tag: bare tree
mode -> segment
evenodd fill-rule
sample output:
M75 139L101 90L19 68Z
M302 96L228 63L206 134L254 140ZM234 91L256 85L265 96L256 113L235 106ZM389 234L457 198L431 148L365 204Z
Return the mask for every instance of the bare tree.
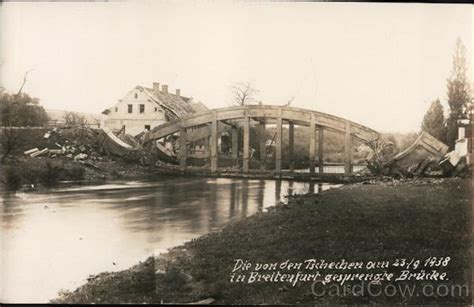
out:
M34 69L29 69L31 70L26 71L24 76L22 84L18 92L17 91L17 95L18 97L21 93L23 89L23 88L27 81L27 77L29 73L30 72Z
M395 153L395 147L394 143L385 139L381 137L377 137L375 138L364 142L366 146L370 147L371 153L366 159L367 163L367 168L375 175L387 175L390 173Z
M88 123L86 117L78 113L66 111L63 118L64 118L65 124L66 126L76 128L80 127L82 128L86 127Z
M259 92L258 90L254 88L251 82L238 82L232 84L231 87L232 100L232 104L236 105L241 106L248 104L255 101L256 96Z
M290 97L287 101L287 102L286 106L290 106L293 101L294 101L295 97L296 96L294 96Z

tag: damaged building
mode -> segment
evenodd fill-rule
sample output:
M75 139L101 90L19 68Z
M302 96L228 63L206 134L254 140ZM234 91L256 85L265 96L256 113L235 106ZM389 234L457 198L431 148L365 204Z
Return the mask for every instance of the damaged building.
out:
M203 103L181 95L180 89L176 89L174 93L169 92L167 85L154 82L152 88L141 86L137 86L130 91L121 99L116 103L102 112L106 117L103 123L103 127L113 131L119 131L134 136L151 129L156 126L172 120L181 118L189 114L207 111L208 109Z

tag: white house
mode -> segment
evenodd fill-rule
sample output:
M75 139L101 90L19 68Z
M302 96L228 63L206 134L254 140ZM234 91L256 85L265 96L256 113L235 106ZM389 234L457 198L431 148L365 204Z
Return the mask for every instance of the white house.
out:
M136 135L146 130L150 130L154 127L170 120L180 118L191 113L206 111L207 107L200 102L195 102L190 98L181 96L179 88L173 94L168 92L168 85L162 85L160 89L160 84L155 82L152 88L148 88L143 86L137 86L128 93L114 105L102 112L106 117L103 126L111 130L123 130L126 134Z

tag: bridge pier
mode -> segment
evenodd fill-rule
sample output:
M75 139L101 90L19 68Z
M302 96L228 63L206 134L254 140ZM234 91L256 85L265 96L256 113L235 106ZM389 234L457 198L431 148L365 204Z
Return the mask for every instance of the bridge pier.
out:
M244 115L243 126L244 126L243 133L243 172L248 174L249 170L249 165L250 135L250 119L248 115Z
M212 111L211 130L210 147L210 155L211 153L210 162L210 169L212 173L218 172L217 171L218 148L217 121L217 111L213 110L215 111Z
M238 139L239 129L236 127L232 127L231 134L231 142L232 154L233 166L235 169L239 169L238 152Z
M345 175L349 175L352 171L352 149L351 130L351 126L350 122L346 121L345 124L345 128L344 149L344 155L345 159L344 170Z
M260 159L260 170L265 170L266 150L265 144L266 140L266 133L265 122L262 120L259 125L259 139Z
M205 165L206 167L210 167L210 137L206 137L204 140L204 149Z
M180 133L179 140L180 149L179 147L179 156L180 170L184 172L186 168L187 156L187 148L186 141L187 137L186 133L185 122L184 123L183 121L182 126Z
M323 153L324 135L324 131L322 126L319 126L318 129L318 170L319 174L323 174L324 172L324 166Z
M276 141L275 146L276 144L275 153L275 172L279 174L281 174L282 168L281 162L282 156L282 110L280 107L278 110L278 116L276 119L276 126L277 124L276 131Z
M315 172L315 162L316 132L316 124L315 117L313 113L311 113L309 129L310 134L309 139L310 143L309 150L309 168L310 174L314 174Z
M294 171L294 123L290 121L289 124L289 166L289 170L292 174Z

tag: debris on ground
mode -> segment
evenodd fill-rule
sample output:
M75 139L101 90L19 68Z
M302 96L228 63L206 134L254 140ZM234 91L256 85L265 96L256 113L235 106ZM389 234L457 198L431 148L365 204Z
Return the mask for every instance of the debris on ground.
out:
M88 155L83 153L81 153L77 154L75 157L74 155L74 159L75 161L84 160L88 158Z
M427 175L442 175L443 171L438 162L443 159L444 155L448 152L448 146L443 143L428 133L423 131L415 141L415 142L406 149L398 154L393 158L392 171L409 177Z
M24 152L25 155L29 155L37 151L39 151L39 149L37 148L32 148L32 149L24 151Z
M30 154L30 157L37 157L47 153L50 150L47 148L45 148L39 151L36 151Z

